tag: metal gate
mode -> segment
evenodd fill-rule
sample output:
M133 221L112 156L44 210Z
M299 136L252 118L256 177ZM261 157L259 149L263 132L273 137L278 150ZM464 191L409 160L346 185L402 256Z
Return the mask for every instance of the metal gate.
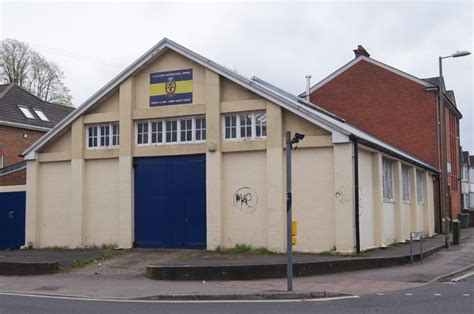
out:
M25 244L25 212L26 192L22 191L17 192L0 192L0 249L18 249Z
M135 175L135 247L180 248L206 248L206 180L205 155L190 155L186 156L139 158L134 159Z

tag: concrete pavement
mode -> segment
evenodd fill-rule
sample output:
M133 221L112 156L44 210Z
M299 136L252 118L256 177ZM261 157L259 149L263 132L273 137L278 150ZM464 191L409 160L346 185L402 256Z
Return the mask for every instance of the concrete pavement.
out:
M94 275L84 274L79 270L71 272L52 275L23 277L14 276L4 277L0 276L0 292L8 292L100 298L136 299L153 298L160 296L193 295L193 296L258 294L263 293L277 293L286 291L286 279L272 279L245 281L155 281L147 279L140 275L110 275L100 274ZM443 250L421 263L387 268L296 278L294 282L295 291L299 293L312 292L320 292L363 295L419 287L441 276L448 274L466 267L474 265L474 238L471 237L458 246L453 246L449 249Z

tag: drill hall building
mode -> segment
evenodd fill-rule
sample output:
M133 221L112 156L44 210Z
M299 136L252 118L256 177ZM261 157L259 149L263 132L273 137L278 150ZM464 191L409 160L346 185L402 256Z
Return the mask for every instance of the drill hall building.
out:
M298 235L294 250L304 252L338 251L353 252L358 247L364 250L406 240L411 231L424 231L428 236L434 233L433 177L438 174L430 165L352 126L339 117L282 90L259 78L247 79L168 39L163 39L75 110L24 153L27 164L26 242L34 247L64 246L73 248L107 244L120 247L199 248L210 250L244 244L280 252L286 249L285 131L306 135L292 152L293 217L298 223Z

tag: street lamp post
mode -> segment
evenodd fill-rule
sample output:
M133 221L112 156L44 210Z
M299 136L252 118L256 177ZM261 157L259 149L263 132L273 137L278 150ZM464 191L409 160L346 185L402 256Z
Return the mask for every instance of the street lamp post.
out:
M439 102L441 125L441 151L442 167L443 179L442 177L443 185L444 205L445 219L445 223L446 245L449 246L449 207L448 182L447 159L446 136L446 119L444 101L444 82L442 68L442 60L448 58L454 58L466 56L471 53L467 51L461 51L448 56L443 57L439 56Z

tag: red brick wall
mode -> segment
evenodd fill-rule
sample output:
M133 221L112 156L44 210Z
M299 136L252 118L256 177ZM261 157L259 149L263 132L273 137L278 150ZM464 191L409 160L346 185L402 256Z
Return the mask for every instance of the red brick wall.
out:
M433 165L437 166L436 145L436 93L425 91L423 86L419 84L365 61L360 61L349 69L330 81L314 92L310 96L312 102L342 117L350 123L387 142L402 149Z
M399 148L408 152L440 169L441 165L441 157L437 155L437 146L440 142L440 137L437 142L437 106L437 92L427 92L422 85L365 61L361 61L321 87L310 95L310 101L340 116L350 123ZM446 118L447 160L452 164L452 171L448 178L450 189L452 218L456 218L460 210L459 161L459 119L447 109Z
M46 132L23 129L0 125L0 155L3 155L4 161L4 167L21 162L24 158L17 156L21 154ZM0 176L0 186L15 185L21 185L26 184L26 169L23 169L4 176Z
M4 155L4 167L20 162L24 159L18 156L21 154L30 146L46 132L23 129L0 125L0 155ZM24 138L24 134L27 134L26 138Z
M26 183L26 169L24 169L2 176L0 176L0 186L19 185L25 185Z

